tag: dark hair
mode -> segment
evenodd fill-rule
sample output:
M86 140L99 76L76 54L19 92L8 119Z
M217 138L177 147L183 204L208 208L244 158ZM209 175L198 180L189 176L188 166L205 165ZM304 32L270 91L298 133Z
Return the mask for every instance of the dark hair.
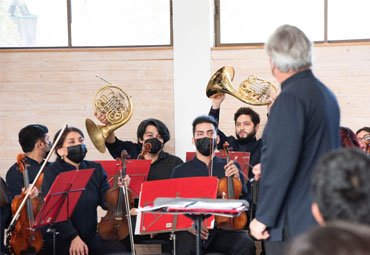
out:
M213 125L215 129L216 133L217 133L218 128L218 124L217 121L211 116L203 115L194 119L193 124L192 122L193 131L193 135L195 134L195 130L197 125L203 123L209 123Z
M341 143L342 147L360 147L360 146L357 139L356 135L354 134L352 130L346 127L340 127L340 129Z
M67 127L64 131L59 141L55 146L55 151L58 159L61 159L60 155L57 152L58 149L63 147L63 144L67 136L70 132L75 132L79 133L83 138L84 136L83 132L79 129L74 127ZM61 131L62 130L57 131L57 132L54 137L53 144L54 144Z
M366 156L363 152L356 148L341 148L328 153L321 158L312 176L312 189L314 201L317 202L320 211L325 221L334 220L347 220L353 222L370 224L370 158Z
M170 140L170 133L166 125L161 121L157 119L151 118L144 120L139 124L137 131L137 137L139 141L139 138L143 140L143 136L148 125L152 125L156 127L158 131L159 135L161 135L164 141L163 143L165 144L166 142Z
M46 126L38 124L32 124L23 128L19 131L18 138L20 144L22 148L23 152L27 153L32 151L37 141L40 140L44 139L47 133L48 133L48 129Z
M370 127L364 127L362 128L358 130L357 129L356 135L362 131L366 131L366 132L370 133Z
M234 117L234 121L236 125L237 119L238 119L240 115L249 115L251 119L255 126L260 123L260 118L257 112L248 107L241 107L235 112Z
M303 234L290 243L287 249L287 255L350 255L365 255L369 254L370 248L370 227L367 225L341 221L330 222L324 227L317 226L314 228Z

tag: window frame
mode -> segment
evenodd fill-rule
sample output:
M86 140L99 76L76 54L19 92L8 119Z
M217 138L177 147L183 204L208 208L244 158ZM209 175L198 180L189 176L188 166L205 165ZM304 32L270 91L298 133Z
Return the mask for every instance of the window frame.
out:
M215 48L227 47L250 46L257 46L262 47L264 44L264 42L258 43L221 43L221 33L220 14L221 10L220 9L220 1L222 0L214 0L214 29L215 31L214 36ZM370 42L370 38L368 39L359 39L337 40L328 40L328 0L324 0L324 40L322 41L314 41L315 44L330 44L353 43L366 43Z
M173 47L173 0L169 0L170 10L170 44L156 45L128 45L106 46L72 46L72 25L71 27L72 20L72 15L71 0L66 0L67 16L67 20L68 46L53 46L31 47L0 47L0 50L31 50L54 49L110 49L133 48L164 48Z

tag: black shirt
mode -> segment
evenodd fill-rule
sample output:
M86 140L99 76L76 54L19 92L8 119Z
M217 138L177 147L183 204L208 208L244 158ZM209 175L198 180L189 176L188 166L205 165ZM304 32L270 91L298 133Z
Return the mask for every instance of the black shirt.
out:
M56 231L60 233L60 237L66 241L71 241L75 236L79 235L84 242L90 247L94 247L101 242L101 238L97 232L97 206L100 206L104 209L106 209L105 198L106 191L110 188L107 178L106 172L101 165L95 162L83 160L79 167L80 172L81 170L94 168L95 169L79 199L69 221L67 221L55 224ZM50 164L45 171L43 182L44 193L47 193L55 179L60 173L75 170L75 167L62 160L57 159L54 163Z
M18 195L22 192L22 188L24 188L24 182L23 173L19 171L19 167L17 163L15 163L8 171L6 175L6 181L9 187L10 195L10 196L13 200L14 196ZM33 183L33 182L41 167L43 163L43 162L39 163L36 161L26 156L26 163L27 165L30 184Z
M262 139L257 140L256 138L251 139L249 142L245 143L241 142L233 136L226 136L222 131L218 129L218 134L220 138L220 142L217 146L217 148L222 151L224 142L228 142L233 151L248 152L250 152L250 159L249 166L248 177L251 178L254 176L251 170L253 166L259 163L260 163L261 150L262 146ZM212 106L209 112L209 115L215 118L216 121L219 122L219 119L220 109L212 109Z
M201 161L195 156L193 159L174 168L171 173L170 178L196 177L205 176L209 176L209 171L208 167L205 163ZM213 172L212 176L217 176L218 179L225 177L225 171L224 167L226 164L226 159L221 158L217 157L213 157ZM248 199L248 194L244 178L240 178L242 185L242 199ZM237 162L235 163L239 170L239 175L242 176L242 172Z
M179 157L175 156L163 151L161 151L157 160L152 163L150 169L147 181L157 180L168 179L172 169L183 162ZM141 152L142 145L138 143L134 143L129 141L122 141L116 138L115 142L110 144L106 143L108 149L113 158L119 157L122 150L126 150L132 159L136 159Z

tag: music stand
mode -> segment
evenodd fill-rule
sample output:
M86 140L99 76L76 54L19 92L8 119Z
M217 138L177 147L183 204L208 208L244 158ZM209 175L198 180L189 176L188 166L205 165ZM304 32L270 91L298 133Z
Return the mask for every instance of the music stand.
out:
M200 253L200 231L203 220L213 215L216 215L228 217L234 217L240 215L243 211L247 210L249 206L248 202L244 200L220 199L198 199L176 198L158 198L154 201L154 205L139 209L143 212L147 212L167 214L183 214L192 219L196 226L196 254L199 255Z
M245 182L247 183L248 181L248 177L250 156L250 152L244 152L234 151L230 151L229 153L230 159L235 161L239 164L244 175ZM195 152L186 152L186 161L189 161L194 158L195 154ZM226 156L224 152L217 152L216 151L215 156L222 158L226 158Z
M31 228L38 228L50 224L48 231L53 233L53 254L55 254L55 229L50 229L55 223L69 220L78 201L83 191L94 170L95 169L84 169L82 170L77 170L65 172L58 175L54 181L36 218Z
M126 174L130 176L130 181L129 188L132 194L133 198L139 198L141 187L142 183L147 181L147 179L151 164L151 160L138 160L128 159L126 166ZM117 166L117 160L104 160L100 161L94 161L101 164L107 173L109 182L112 187L113 181L113 177L115 176L116 172L120 167L120 165Z

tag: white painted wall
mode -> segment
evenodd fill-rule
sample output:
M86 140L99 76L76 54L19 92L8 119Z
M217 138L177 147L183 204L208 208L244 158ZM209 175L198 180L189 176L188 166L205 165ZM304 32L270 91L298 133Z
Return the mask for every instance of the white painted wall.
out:
M208 114L209 108L211 104L205 93L207 83L211 75L211 48L213 44L213 0L173 0L173 7L174 55L174 108L175 130L175 154L185 160L186 151L195 151L195 147L191 144L192 132L192 122L198 115Z

